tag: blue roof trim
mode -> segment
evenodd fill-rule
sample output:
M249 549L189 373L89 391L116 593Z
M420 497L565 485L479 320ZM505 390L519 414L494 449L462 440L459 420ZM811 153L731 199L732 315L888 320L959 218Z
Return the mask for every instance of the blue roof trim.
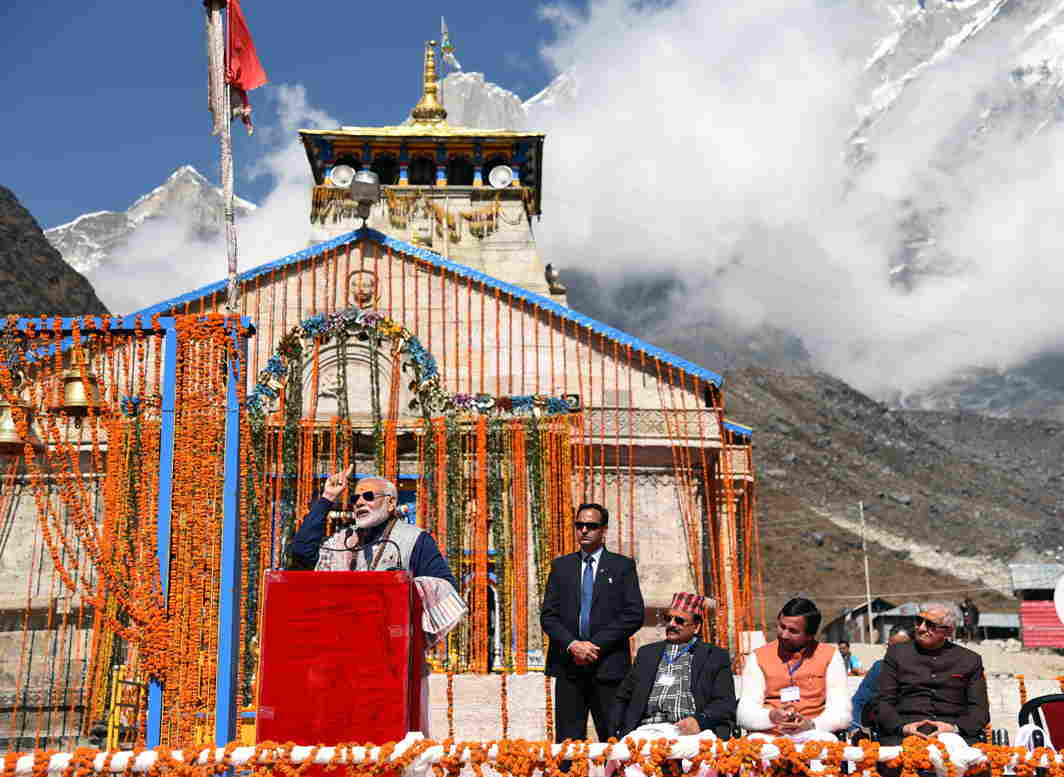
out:
M748 437L752 437L753 429L729 420L725 419L722 425L728 430Z
M361 239L370 239L386 247L424 260L454 274L531 303L564 319L571 321L624 345L631 347L720 387L724 379L715 373L633 336L569 309L545 297L444 258L429 250L403 242L371 228L364 227L271 262L246 271L238 276L238 280L247 281L276 269L316 257L327 251ZM222 280L146 308L130 315L150 315L169 311L174 307L226 289L227 281Z

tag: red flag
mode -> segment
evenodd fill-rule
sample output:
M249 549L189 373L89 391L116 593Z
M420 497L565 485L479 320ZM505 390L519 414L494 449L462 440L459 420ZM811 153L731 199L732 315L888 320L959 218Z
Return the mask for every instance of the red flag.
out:
M234 101L238 100L242 104L237 106L241 118L251 131L251 109L247 96L247 92L267 83L267 76L256 52L249 29L240 7L239 0L228 0L228 14L226 60L226 82L232 86Z

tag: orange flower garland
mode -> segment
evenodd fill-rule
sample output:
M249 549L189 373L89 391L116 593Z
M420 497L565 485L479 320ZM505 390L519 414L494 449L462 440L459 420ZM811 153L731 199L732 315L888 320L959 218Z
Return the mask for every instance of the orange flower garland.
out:
M545 713L545 736L548 741L553 740L554 734L553 707L551 677L544 673Z
M507 739L509 730L508 697L507 696L507 675L504 671L500 676L500 718L502 739Z
M454 674L453 670L448 669L447 676L447 712L448 738L452 738L454 734Z
M389 742L375 749L371 743L360 748L348 743L336 744L320 768L326 775L344 768L348 777L383 777L402 774L431 748L439 746L443 752L430 764L435 777L457 777L467 767L475 774L483 774L483 766L491 764L496 773L510 777L532 777L537 772L548 777L560 777L559 760L571 760L570 776L587 777L591 764L603 766L607 760L617 761L620 775L629 766L639 767L647 776L671 777L679 772L670 739L623 741L628 755L621 758L614 739L597 755L591 756L592 743L566 740L555 755L552 742L519 740L459 741L449 738L439 743L426 739L408 743L401 755L396 755L399 743ZM808 775L841 776L846 743L811 742L800 746L781 738L770 740L780 754L763 760L764 739L739 738L726 741L703 740L686 773L698 774L703 766L723 774ZM210 777L230 770L251 772L256 777L300 777L309 772L324 746L300 748L300 760L294 760L294 743L263 742L247 749L232 743L203 751L185 751L180 755L166 748L157 748L153 765L142 771L145 777ZM1046 777L1064 777L1064 766L1053 752L1045 747L1028 754L1024 748L977 745L985 755L992 775L999 775L1011 763L1018 777L1032 777L1036 768L1044 768ZM64 777L89 777L110 774L119 752L77 748L60 774ZM927 741L913 736L905 741L901 755L892 763L903 764L906 771L932 768ZM25 754L32 757L31 777L50 777L49 766L55 751L40 750ZM879 748L878 743L861 743L862 758L855 763L857 774L876 767ZM24 754L10 753L4 755L2 777L16 777L17 763ZM121 755L125 775L133 775L134 756L144 751L139 748ZM957 770L940 749L949 775ZM102 754L102 769L94 769L94 760ZM811 769L812 761L819 761L818 772Z

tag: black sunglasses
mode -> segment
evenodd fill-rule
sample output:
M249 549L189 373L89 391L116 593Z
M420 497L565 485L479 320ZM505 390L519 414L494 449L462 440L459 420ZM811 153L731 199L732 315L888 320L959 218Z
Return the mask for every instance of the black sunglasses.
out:
M362 497L368 502L372 502L379 498L388 495L384 493L378 493L371 491L366 491L362 492L357 492L352 495L352 502L357 503Z
M578 531L581 530L594 531L602 527L604 525L600 523L587 522L575 521L574 526Z
M687 625L691 620L682 616L668 615L661 615L661 620L663 624L675 623L677 625L682 626Z
M916 617L916 625L925 627L934 630L940 630L945 631L949 629L949 626L935 622L923 617Z

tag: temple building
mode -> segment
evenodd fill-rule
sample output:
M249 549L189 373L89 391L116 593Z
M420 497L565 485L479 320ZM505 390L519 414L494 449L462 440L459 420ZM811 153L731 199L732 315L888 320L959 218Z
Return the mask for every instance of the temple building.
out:
M308 248L240 273L240 313L248 323L240 357L247 452L241 456L242 526L251 545L241 650L245 660L241 705L253 711L257 579L264 569L283 567L286 543L328 474L350 463L357 472L396 479L406 519L434 532L470 603L470 618L432 657L436 669L462 673L506 672L522 675L542 669L544 647L537 614L551 557L575 549L571 521L576 504L595 501L610 508L607 547L635 558L648 611L663 608L676 590L699 591L717 602L707 636L736 653L741 633L758 627L759 555L755 522L751 430L725 418L722 379L715 373L569 308L562 282L538 252L532 224L541 214L543 155L550 147L544 134L451 126L438 97L434 48L425 46L422 95L404 125L300 131L309 164ZM94 647L108 627L82 602L62 589L40 538L41 515L61 480L35 478L17 462L5 467L0 500L7 549L0 558L4 599L0 685L13 720L1 737L57 740L111 713L123 695L117 690L77 691L88 677L137 653L117 649L103 660ZM129 376L103 350L114 342L100 333L99 344L72 378L97 374L110 408L162 389L132 388L139 369L152 382L152 347L126 352ZM134 313L145 323L225 313L225 279ZM112 457L88 453L111 443L94 438L69 465L94 493L105 494ZM380 197L366 209L351 195L351 177L369 169L380 179ZM67 675L58 680L31 660L41 650L60 656ZM511 731L541 736L542 721L514 715ZM102 496L94 501L101 525L110 525ZM49 406L40 398L37 424L48 418ZM70 624L62 645L56 623Z

